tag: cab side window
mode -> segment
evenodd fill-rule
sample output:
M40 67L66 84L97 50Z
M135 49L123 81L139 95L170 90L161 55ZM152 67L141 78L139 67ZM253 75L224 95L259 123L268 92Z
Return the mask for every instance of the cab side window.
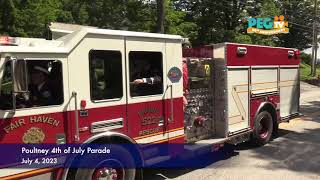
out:
M130 51L129 54L130 77L130 94L132 97L139 96L144 96L162 94L163 92L163 58L161 52L154 52L134 51Z
M64 99L63 92L63 85L62 64L60 61L50 60L28 60L27 62L29 82L28 88L29 92L29 96L26 105L28 107L59 105L63 103ZM17 102L17 108L19 105L17 100Z
M0 108L3 110L8 110L13 108L13 83L19 84L22 80L23 79L18 80L18 75L20 78L27 75L28 79L28 92L23 92L15 93L16 109L38 107L45 106L58 105L62 104L64 100L63 91L62 63L60 61L50 60L27 60L27 68L28 72L25 74L16 74L17 78L16 82L13 82L13 77L12 73L11 62L9 61L5 64L5 68L2 79L1 84Z
M115 99L123 97L122 76L122 63L121 52L119 51L94 50L91 50L89 54L89 61L90 83L90 95L92 101L97 101Z

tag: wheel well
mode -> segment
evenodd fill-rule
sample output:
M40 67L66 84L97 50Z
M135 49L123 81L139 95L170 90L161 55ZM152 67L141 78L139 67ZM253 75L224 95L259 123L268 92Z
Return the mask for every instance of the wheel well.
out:
M135 145L132 142L127 139L117 136L106 136L97 139L91 142L91 144L104 144L108 143L113 144L130 144ZM134 148L130 148L130 152L128 153L132 154L132 156L134 159L137 166L138 167L142 167L143 165L143 161L141 155L141 153L138 148L138 144L137 146L136 144ZM134 152L131 151L134 150Z
M102 137L95 140L89 143L94 144L99 144L108 143L123 144L130 144L128 143L132 144L131 143L129 140L116 136L104 136L106 137Z
M106 143L115 144L133 144L132 141L129 140L122 137L116 136L105 136L98 138L90 142L89 144L108 144ZM136 164L137 169L142 168L143 168L144 164L144 162L142 158L142 155L138 148L138 146L135 147L137 148L130 148L131 151L129 152L134 160ZM68 179L68 177L74 178L74 174L76 170L75 168L70 168L65 171L64 172L63 179ZM69 163L73 163L73 159L72 161Z
M263 106L263 107L259 109L258 113L255 115L257 115L261 112L266 111L270 113L272 117L273 121L274 128L276 126L278 122L277 121L277 114L275 108L272 104L268 103L264 105Z

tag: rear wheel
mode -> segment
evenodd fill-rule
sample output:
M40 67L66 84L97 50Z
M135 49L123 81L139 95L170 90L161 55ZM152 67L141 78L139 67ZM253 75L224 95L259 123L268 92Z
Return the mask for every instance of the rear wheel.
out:
M273 131L273 121L272 117L270 113L266 111L262 111L256 116L254 124L254 130L252 136L252 140L254 144L260 146L264 145L270 141Z

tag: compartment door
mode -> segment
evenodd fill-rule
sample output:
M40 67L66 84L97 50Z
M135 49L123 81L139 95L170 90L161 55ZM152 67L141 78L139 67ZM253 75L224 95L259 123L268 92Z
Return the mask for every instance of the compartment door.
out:
M296 114L299 112L299 102L300 96L299 75L299 67L283 68L284 67L280 68L280 114L281 118L283 118L291 115Z
M249 69L247 68L230 68L229 66L228 73L228 125L229 133L232 133L249 127L248 115L249 99Z

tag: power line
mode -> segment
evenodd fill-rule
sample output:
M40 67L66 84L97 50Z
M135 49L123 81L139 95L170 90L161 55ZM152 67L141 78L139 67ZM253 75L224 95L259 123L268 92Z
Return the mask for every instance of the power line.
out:
M289 28L296 29L309 32L312 33L312 30L308 29L300 28L302 27L293 26Z
M287 21L291 24L295 24L293 25L304 27L312 30L313 29L308 26L304 25L303 25L296 23L295 23L291 21Z

